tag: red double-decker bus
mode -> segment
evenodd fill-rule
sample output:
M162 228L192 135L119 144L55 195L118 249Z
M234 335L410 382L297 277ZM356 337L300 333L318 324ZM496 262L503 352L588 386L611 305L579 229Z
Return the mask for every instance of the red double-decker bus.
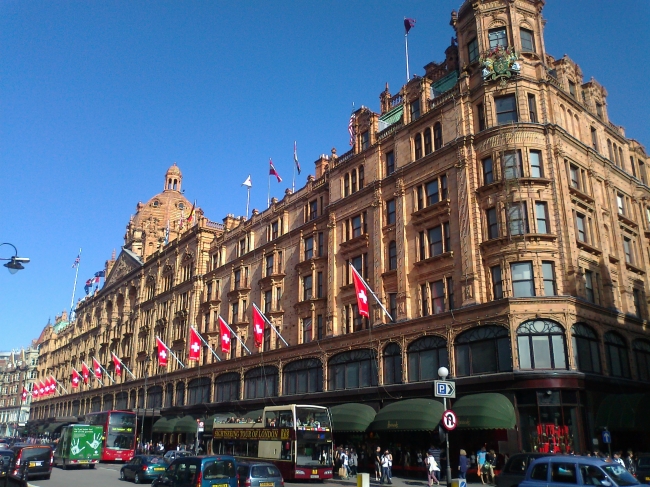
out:
M237 457L269 461L277 466L286 480L301 479L332 479L332 459L333 449L330 413L328 407L291 404L293 405L266 407L259 418L248 420L242 419L232 422L214 423L212 449L213 454L229 454Z
M83 419L84 422L91 425L101 425L103 428L103 442L101 458L102 461L130 461L135 454L136 442L136 413L128 411L103 411L105 412L90 413L85 415Z

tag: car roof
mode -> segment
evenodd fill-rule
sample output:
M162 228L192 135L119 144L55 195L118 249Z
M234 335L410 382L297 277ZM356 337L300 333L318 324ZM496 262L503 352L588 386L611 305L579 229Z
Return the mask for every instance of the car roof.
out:
M613 461L607 462L603 459L595 457L580 456L572 455L551 455L538 458L534 460L533 464L545 463L551 461L555 463L560 462L573 462L571 463L579 462L584 464L600 466L606 466L615 464Z
M257 461L253 461L247 460L245 461L237 461L238 465L253 466L275 466L273 463L269 462Z

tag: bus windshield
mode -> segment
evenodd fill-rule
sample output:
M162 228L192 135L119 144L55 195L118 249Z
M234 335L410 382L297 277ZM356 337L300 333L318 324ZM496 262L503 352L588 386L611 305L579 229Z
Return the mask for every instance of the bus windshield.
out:
M135 415L131 413L114 412L109 415L108 428L106 440L106 449L133 449L135 440Z
M296 466L327 466L331 465L332 453L332 444L331 433L327 432L309 431L298 431L297 438Z
M331 427L328 409L324 408L304 407L300 407L296 406L296 423L297 429L301 429L301 427L322 428L327 430L331 430Z

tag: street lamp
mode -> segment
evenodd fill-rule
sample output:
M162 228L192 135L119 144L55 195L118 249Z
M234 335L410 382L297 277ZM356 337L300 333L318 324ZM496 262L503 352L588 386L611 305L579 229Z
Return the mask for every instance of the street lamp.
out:
M18 257L16 248L13 244L9 243L0 243L0 246L7 245L13 247L14 251L14 256L7 258L0 258L0 260L7 260L10 262L5 263L4 266L7 267L10 273L14 274L20 270L24 269L23 263L29 263L31 259L23 257Z
M449 439L449 432L447 431L445 432L446 446L446 479L448 487L451 483L451 478L452 478L450 462ZM440 378L444 381L449 375L449 370L444 366L439 368L437 372ZM443 407L446 412L447 409L447 398L443 396Z

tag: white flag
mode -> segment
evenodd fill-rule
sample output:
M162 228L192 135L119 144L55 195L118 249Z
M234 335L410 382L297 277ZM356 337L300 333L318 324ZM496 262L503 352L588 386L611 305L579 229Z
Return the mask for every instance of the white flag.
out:
M247 186L248 188L252 187L252 185L251 176L249 175L246 180L242 183L243 186Z

